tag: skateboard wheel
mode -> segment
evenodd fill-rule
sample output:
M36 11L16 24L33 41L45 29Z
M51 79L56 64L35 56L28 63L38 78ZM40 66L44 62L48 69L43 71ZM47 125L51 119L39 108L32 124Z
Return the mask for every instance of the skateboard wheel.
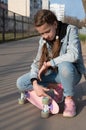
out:
M47 105L49 104L49 98L47 97L43 97L42 100L42 104Z
M25 104L25 100L24 99L20 99L19 97L18 102L21 106L22 105Z
M46 112L42 111L41 112L41 117L44 118L48 118L49 116L49 111Z

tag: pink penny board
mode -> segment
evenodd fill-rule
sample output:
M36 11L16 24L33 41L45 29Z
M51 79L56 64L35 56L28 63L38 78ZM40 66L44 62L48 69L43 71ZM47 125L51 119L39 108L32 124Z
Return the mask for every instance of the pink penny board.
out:
M43 110L42 98L44 97L38 97L33 89L32 91L28 91L27 94L27 100L37 107L38 108L42 110ZM59 107L55 100L53 98L52 101L49 107L50 108L50 112L53 114L57 114L59 111Z

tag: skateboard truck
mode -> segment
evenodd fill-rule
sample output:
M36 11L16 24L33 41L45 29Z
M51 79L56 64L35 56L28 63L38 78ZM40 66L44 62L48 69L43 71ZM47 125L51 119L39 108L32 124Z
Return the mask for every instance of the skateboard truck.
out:
M48 118L49 117L50 109L50 105L49 107L50 101L51 100L47 97L43 97L42 99L43 109L41 112L41 117L44 118Z
M26 100L26 96L25 92L21 92L21 96L18 100L18 103L22 105L23 104L25 104Z

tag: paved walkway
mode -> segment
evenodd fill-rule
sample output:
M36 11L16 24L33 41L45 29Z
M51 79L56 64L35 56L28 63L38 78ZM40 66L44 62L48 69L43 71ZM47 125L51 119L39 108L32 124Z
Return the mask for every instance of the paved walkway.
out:
M86 130L86 83L83 77L80 83L76 88L77 92L76 96L77 100L77 116L76 116L73 118L63 118L62 114L61 113L56 115L51 116L47 119L42 119L40 116L40 110L38 109L30 103L28 103L22 106L18 104L17 100L19 97L20 96L16 87L16 79L21 75L27 72L30 68L30 66L36 54L36 51L38 47L38 37L34 38L31 38L18 41L8 42L9 43L0 44L0 130ZM86 65L86 46L84 46L83 49L83 55L85 63Z

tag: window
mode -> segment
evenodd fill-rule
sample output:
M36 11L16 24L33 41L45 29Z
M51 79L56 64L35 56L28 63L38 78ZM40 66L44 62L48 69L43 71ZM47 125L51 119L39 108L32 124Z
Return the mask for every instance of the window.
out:
M8 0L0 0L0 4L1 3L7 4L8 2Z
M34 8L38 8L37 0L34 0Z

